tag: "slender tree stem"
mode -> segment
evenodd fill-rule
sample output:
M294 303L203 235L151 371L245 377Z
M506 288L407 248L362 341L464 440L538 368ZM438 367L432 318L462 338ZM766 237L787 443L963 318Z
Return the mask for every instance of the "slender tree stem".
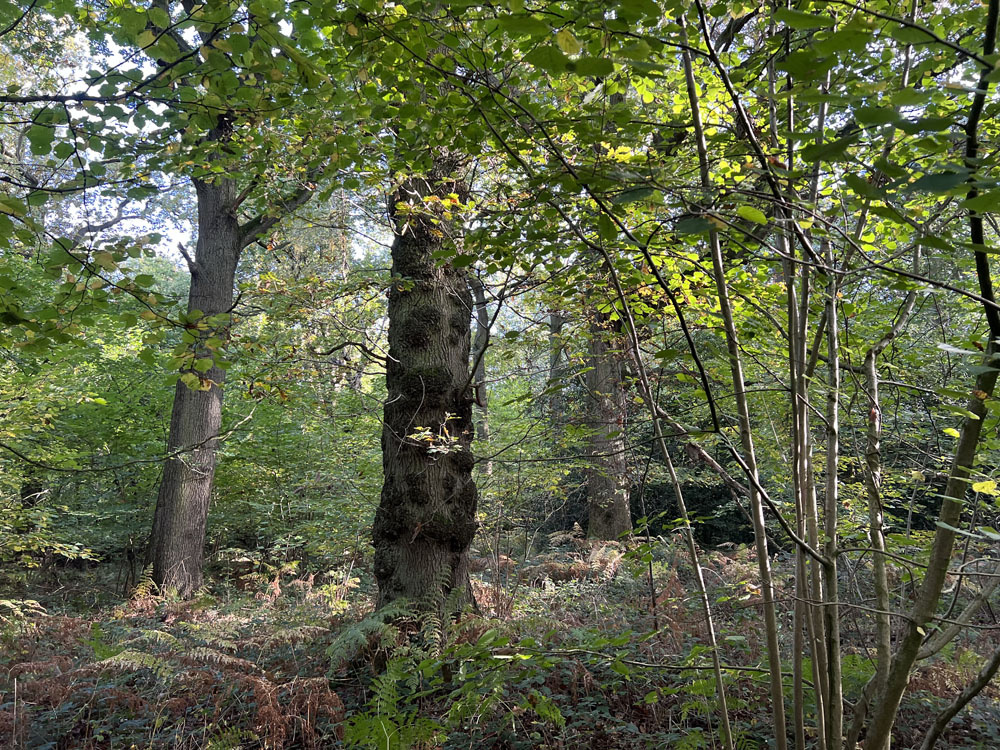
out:
M750 501L762 595L769 664L771 672L770 681L776 750L786 750L787 746L781 666L773 588L762 504L757 486L759 479L738 337L728 292L719 234L713 228L708 235L721 313L724 323L729 361L738 414L744 461L752 484ZM712 189L706 142L700 107L700 102L690 54L685 50L681 55L691 110L694 133L697 146L701 187L707 193Z

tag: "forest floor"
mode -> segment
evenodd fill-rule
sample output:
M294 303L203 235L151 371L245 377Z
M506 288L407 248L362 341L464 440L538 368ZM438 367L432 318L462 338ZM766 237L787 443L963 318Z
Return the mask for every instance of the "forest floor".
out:
M473 584L480 610L455 621L390 612L392 625L373 613L373 586L364 559L310 569L304 562L269 565L244 559L215 562L206 591L188 603L152 596L149 583L141 579L128 598L120 597L122 570L110 562L87 570L49 569L30 582L38 609L17 599L0 600L0 747L31 750L83 748L322 748L346 746L380 748L718 748L716 694L691 572L680 544L597 545L567 538L543 555L516 563L506 557L478 558ZM752 549L706 552L705 564L726 675L729 712L739 750L769 747L771 713L759 623L759 592ZM935 713L974 676L993 637L985 630L977 644L957 644L915 674L900 717L894 748L915 747ZM954 721L939 748L1000 748L1000 690L993 686ZM855 630L849 610L844 616L844 669L847 700L854 701L871 674L868 634ZM790 611L790 562L777 561L785 609Z

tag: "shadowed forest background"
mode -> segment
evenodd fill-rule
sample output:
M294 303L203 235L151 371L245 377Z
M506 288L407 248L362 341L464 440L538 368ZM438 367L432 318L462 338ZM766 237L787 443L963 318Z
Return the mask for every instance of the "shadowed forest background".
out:
M1000 321L991 272L998 246L998 1L902 0L455 2L341 0L0 0L0 746L14 748L678 748L866 750L999 747L1000 401L996 398Z

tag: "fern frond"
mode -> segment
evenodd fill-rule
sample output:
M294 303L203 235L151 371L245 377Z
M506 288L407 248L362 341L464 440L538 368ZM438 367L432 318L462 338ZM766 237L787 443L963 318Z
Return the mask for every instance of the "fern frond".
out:
M173 677L176 672L175 668L165 660L155 655L131 649L125 649L119 653L97 662L95 666L102 668L125 672L148 670L154 674L159 680L166 681Z
M241 658L228 655L208 647L197 647L187 652L187 655L191 658L201 662L214 664L220 666L252 671L258 672L262 671L260 667L252 662Z
M140 642L154 643L167 646L177 646L180 642L178 638L172 634L164 630L146 629L141 629L138 635L121 642L123 646Z
M134 600L144 599L150 597L158 588L153 578L153 567L151 563L144 568L137 581L131 597Z
M298 642L318 637L330 633L329 628L313 625L300 625L278 630L268 634L245 639L244 642L256 645L269 646L276 644Z
M354 660L360 652L367 648L373 639L380 647L386 647L393 643L399 630L390 623L410 613L406 602L395 602L384 607L341 631L326 652L335 667Z

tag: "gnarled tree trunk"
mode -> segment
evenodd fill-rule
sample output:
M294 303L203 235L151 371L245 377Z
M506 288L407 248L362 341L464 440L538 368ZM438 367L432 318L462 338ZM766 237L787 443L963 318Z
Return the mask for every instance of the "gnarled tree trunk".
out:
M434 253L455 243L452 224L445 219L443 203L452 194L464 201L469 190L460 177L461 159L439 151L430 175L408 177L393 196L392 215L396 234L392 248L394 282L389 292L389 353L386 377L387 392L382 439L384 483L373 529L379 607L402 598L421 608L440 608L447 602L457 608L468 599L468 550L476 530L477 488L472 478L473 400L469 367L472 302L466 271L438 261Z

